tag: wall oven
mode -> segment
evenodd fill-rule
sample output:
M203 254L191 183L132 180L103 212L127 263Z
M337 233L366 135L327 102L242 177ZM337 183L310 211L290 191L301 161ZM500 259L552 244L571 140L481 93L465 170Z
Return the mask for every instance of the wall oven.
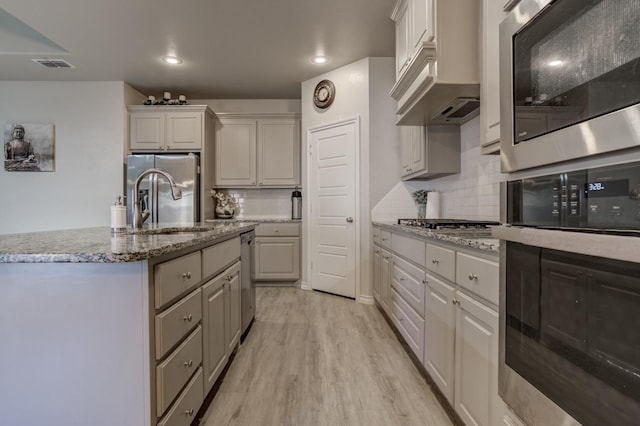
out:
M636 0L522 0L510 13L500 25L501 121L501 155L503 172L511 172L640 146L640 3Z
M503 225L493 228L493 235L501 239L500 254L500 338L499 393L507 404L529 425L605 425L638 425L640 411L640 161L508 181L503 186L507 199L502 214Z

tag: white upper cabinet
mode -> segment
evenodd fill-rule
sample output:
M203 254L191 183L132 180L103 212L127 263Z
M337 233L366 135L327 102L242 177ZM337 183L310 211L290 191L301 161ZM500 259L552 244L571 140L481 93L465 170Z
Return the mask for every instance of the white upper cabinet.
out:
M193 151L201 150L206 139L205 133L206 121L213 119L213 113L206 105L167 106L140 106L136 105L127 107L129 114L129 124L130 128L129 147L131 151Z
M401 148L401 175L403 180L435 178L441 176L460 172L460 128L456 126L400 126Z
M298 117L260 117L222 116L216 126L215 159L215 187L292 187L300 184L300 126Z
M503 0L482 0L482 26L481 31L482 37L481 94L480 98L481 106L480 110L481 120L481 153L486 154L499 154L500 130L500 102L499 83L500 79L499 70L499 24L506 15L503 9Z
M441 119L437 117L444 111L454 113L449 106L459 98L478 98L480 89L479 69L479 46L478 41L480 8L477 0L397 0L391 16L396 24L396 83L389 94L398 102L397 112L399 125L424 125L436 122ZM477 107L462 117L454 116L457 125L477 115Z

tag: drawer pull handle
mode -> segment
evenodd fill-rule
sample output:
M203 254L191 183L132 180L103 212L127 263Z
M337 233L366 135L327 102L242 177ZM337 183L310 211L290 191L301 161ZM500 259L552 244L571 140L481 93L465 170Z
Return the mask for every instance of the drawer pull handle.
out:
M190 409L185 411L185 415L188 416L193 416L194 412L194 409L192 408Z
M439 264L439 260L437 258L433 258L432 260L432 264Z
M191 273L189 272L184 273L182 274L182 278L191 279Z
M190 322L194 319L193 318L192 314L188 314L190 315L183 317L183 320L186 322Z
M193 362L194 361L190 360L186 362L184 362L184 366L187 367L191 367L193 366Z
M470 273L468 277L469 280L474 281L472 280L477 280L478 276L472 273Z

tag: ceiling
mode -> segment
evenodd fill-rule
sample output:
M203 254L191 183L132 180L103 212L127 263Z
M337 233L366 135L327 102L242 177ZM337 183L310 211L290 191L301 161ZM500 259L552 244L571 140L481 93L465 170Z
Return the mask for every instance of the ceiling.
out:
M390 18L394 0L47 0L0 0L0 80L37 81L125 81L144 94L159 96L165 91L195 99L300 99L300 82L365 57L395 56L394 25ZM32 62L34 58L63 59L76 67L71 69L49 69ZM163 63L160 58L173 53L183 58L183 64L170 66ZM311 64L310 57L325 53L331 60L325 65Z

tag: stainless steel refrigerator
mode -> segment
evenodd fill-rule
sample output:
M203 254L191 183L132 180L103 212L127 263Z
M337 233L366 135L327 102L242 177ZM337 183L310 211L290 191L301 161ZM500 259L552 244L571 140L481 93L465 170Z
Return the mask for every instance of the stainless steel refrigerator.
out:
M182 198L176 201L172 197L169 182L163 176L154 173L144 178L139 187L140 198L152 214L145 223L187 223L199 221L199 181L200 176L199 157L195 154L132 154L127 157L126 173L127 197L127 224L132 224L133 200L133 190L136 179L144 171L150 168L158 168L171 175L182 192Z

